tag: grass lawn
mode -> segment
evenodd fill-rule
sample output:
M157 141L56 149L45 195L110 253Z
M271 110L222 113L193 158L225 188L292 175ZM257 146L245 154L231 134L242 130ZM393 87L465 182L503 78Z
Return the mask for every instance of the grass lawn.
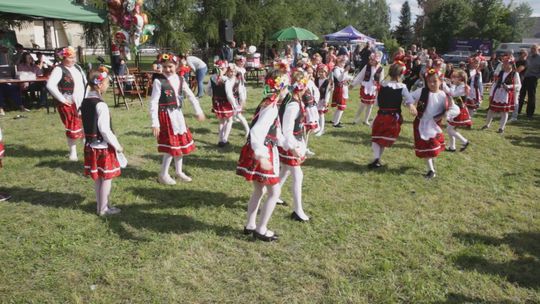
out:
M83 177L83 162L68 162L63 129L58 114L37 110L27 113L28 119L12 119L18 112L9 112L0 121L6 146L6 157L0 175L0 191L10 193L14 198L0 204L0 303L369 303L540 303L540 119L522 120L508 125L504 135L497 134L498 120L488 131L479 131L485 117L485 110L476 115L474 129L461 132L473 143L465 153L443 153L436 161L438 177L430 181L424 180L425 163L414 156L411 118L407 115L399 140L383 157L384 169L369 172L365 166L372 158L369 127L350 125L359 100L356 88L343 120L347 125L342 129L329 128L323 138L312 137L310 146L317 156L307 160L303 168L305 210L313 219L304 225L290 220L291 207L277 207L269 226L282 235L276 243L257 242L241 234L251 185L235 174L236 161L244 141L240 125L235 124L231 137L232 146L224 150L217 148L217 122L210 110L210 97L204 97L201 102L209 119L201 123L195 120L188 105L187 119L199 149L184 159L185 171L193 177L193 182L169 186L159 185L156 180L161 161L151 132L147 106L111 109L114 128L130 162L120 177L114 180L111 202L122 209L121 215L104 218L97 217L92 179ZM249 120L261 96L261 88L249 90ZM281 197L291 202L290 178Z

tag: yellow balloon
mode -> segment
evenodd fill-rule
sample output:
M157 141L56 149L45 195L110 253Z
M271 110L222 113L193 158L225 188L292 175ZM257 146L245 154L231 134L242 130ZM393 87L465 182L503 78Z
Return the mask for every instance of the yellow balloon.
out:
M149 38L149 35L144 35L140 37L140 44L143 44L147 42Z

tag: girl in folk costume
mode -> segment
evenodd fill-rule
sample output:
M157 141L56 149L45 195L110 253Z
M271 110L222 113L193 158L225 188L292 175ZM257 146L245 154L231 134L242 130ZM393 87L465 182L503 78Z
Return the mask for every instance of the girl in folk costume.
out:
M366 111L365 115L364 124L370 125L369 121L374 103L377 99L377 92L384 75L383 68L380 64L382 53L378 51L370 55L369 64L365 66L354 80L352 84L354 86L361 84L360 91L360 105L355 117L353 124L359 123L360 117L363 111Z
M159 59L163 69L163 74L156 78L153 83L152 95L150 102L150 110L153 134L158 139L158 152L164 153L161 170L157 180L162 184L173 185L177 183L169 174L169 167L174 157L176 172L176 176L182 180L188 182L193 180L182 171L183 156L189 154L196 148L191 133L186 124L182 110L183 104L183 94L185 94L191 103L198 121L203 121L205 117L197 99L183 78L179 77L176 72L179 59L175 54L162 53Z
M406 69L405 65L399 63L393 63L390 67L389 73L390 81L386 82L382 82L377 95L377 101L379 109L373 122L372 133L372 148L374 156L373 162L368 165L368 168L373 169L381 167L380 159L386 147L391 147L397 139L401 130L401 125L403 121L401 113L401 106L403 102L409 109L410 113L414 116L417 114L414 102L405 84L401 83L400 80Z
M481 128L485 129L489 128L496 113L500 113L501 116L498 133L503 133L509 116L509 113L514 111L515 108L518 103L518 94L515 92L519 92L521 88L521 83L519 75L516 71L514 64L514 57L511 55L506 55L503 59L503 64L502 69L497 76L495 84L491 87L489 100L490 102L489 109L487 114L486 125Z
M252 233L255 238L265 241L277 241L277 235L268 229L267 226L280 195L279 174L279 164L278 141L282 140L281 128L278 115L279 106L284 98L288 95L289 77L276 68L266 80L270 93L263 100L256 110L251 126L250 133L246 143L241 151L236 173L242 176L248 181L253 182L253 191L247 207L247 222L244 228L244 234ZM256 223L257 213L260 201L265 191L268 197L262 208L259 223Z
M100 70L92 72L89 77L89 86L90 90L80 106L85 136L84 161L84 173L92 178L95 182L95 188L97 204L97 212L100 216L120 213L120 209L113 207L109 205L109 197L111 190L113 178L120 176L120 166L116 153L120 153L124 150L111 129L111 119L108 106L104 101L102 96L106 91L109 86L108 72L105 68Z
M236 73L235 77L238 94L238 106L234 116L234 120L241 123L246 133L246 138L249 134L249 125L246 119L242 113L246 105L247 99L247 92L245 76L246 74L245 64L246 60L244 56L238 56L235 58L236 68ZM229 93L227 93L229 99ZM227 91L227 84L226 89Z
M472 117L479 107L483 99L483 83L482 74L479 69L479 61L478 57L472 57L469 63L469 67L466 72L469 83L470 90L468 95L466 99L466 105L469 111L470 116Z
M302 97L302 101L305 107L306 112L305 119L306 141L306 147L308 146L309 136L312 132L315 133L319 131L319 114L317 106L320 100L320 93L319 89L315 84L313 80L314 76L314 71L311 65L307 65L304 77L307 81L306 88ZM307 156L312 156L316 154L307 148L306 152Z
M346 56L342 56L338 58L337 63L333 70L334 88L333 94L333 98L331 106L337 108L334 114L333 121L333 126L339 128L343 127L340 121L344 111L347 105L347 101L349 97L348 90L348 85L351 78L346 68Z
M306 143L306 132L304 123L306 114L306 110L302 99L307 89L307 79L302 71L297 71L293 73L293 82L292 96L288 95L280 106L279 115L283 133L283 141L279 148L279 156L281 164L280 181L280 189L289 175L292 175L292 189L294 204L294 210L291 216L292 219L303 222L308 221L309 217L304 213L302 205L302 193L303 173L300 165L305 161Z
M470 117L468 109L465 103L466 98L469 94L470 87L467 84L467 75L465 71L461 70L454 70L450 77L452 82L449 90L449 94L453 99L450 109L447 116L447 130L449 137L449 146L446 151L453 152L457 151L456 150L455 142L457 137L461 141L462 145L460 152L465 151L469 145L469 141L460 134L456 129L458 127L466 127L470 128L472 125L472 121Z
M220 60L216 64L219 72L211 77L206 90L208 95L212 96L212 110L216 115L219 120L218 131L219 138L218 145L220 147L224 147L228 145L228 138L232 128L233 118L235 112L236 106L233 102L236 103L238 97L228 100L225 85L227 78L226 74L229 67L228 62Z
M82 70L76 63L76 56L75 49L71 47L66 47L57 54L63 61L53 69L47 83L47 88L57 102L57 109L65 128L69 150L69 160L74 161L78 161L76 146L76 141L84 137L81 118L79 114L78 110L85 96L86 80L85 74Z
M412 94L413 99L417 101L417 110L418 114L415 119L413 124L414 138L415 143L414 145L416 156L426 160L428 171L425 177L429 179L436 177L434 163L434 159L439 153L445 149L444 138L440 124L442 118L448 109L449 103L448 97L446 93L440 89L442 82L442 73L434 69L430 69L425 77L427 85L426 87L415 91Z
M317 107L319 114L319 132L316 133L316 136L320 136L324 134L325 122L325 115L328 111L328 105L329 105L333 95L333 76L329 77L329 70L327 65L321 64L317 67L315 83L319 91L320 98Z

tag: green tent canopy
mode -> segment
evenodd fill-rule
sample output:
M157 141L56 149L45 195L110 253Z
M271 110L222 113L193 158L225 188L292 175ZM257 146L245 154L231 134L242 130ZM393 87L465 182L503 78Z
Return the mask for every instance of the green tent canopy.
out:
M47 19L57 19L81 22L96 23L104 23L106 19L102 16L106 16L105 11L101 11L91 7L75 4L73 0L42 0L38 1L34 0L0 0L0 13L6 13L44 18Z

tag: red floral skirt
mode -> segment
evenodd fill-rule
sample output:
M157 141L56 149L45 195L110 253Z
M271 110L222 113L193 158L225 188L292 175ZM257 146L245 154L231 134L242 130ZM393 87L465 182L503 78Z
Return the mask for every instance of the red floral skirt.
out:
M159 111L158 115L160 124L160 132L158 138L158 152L167 153L173 156L179 156L186 155L190 153L196 149L190 130L186 127L186 132L182 134L174 134L169 115L167 111Z
M346 109L347 99L343 97L343 86L336 85L333 92L331 107L337 107L339 111L340 110L344 111Z
M420 135L419 131L419 127L420 119L416 118L413 123L414 139L414 147L416 156L420 158L432 158L437 157L439 153L445 150L444 135L442 132L437 134L436 136L427 140L423 140Z
M226 119L232 117L234 114L233 107L231 103L226 99L222 100L221 99L219 100L213 99L212 104L212 112L216 114L217 119Z
M397 114L377 114L373 122L372 129L372 142L376 143L383 147L391 147L395 142L399 136L403 119L401 115L396 113Z
M248 181L256 181L264 185L274 185L279 183L279 160L277 148L268 143L267 147L272 165L272 170L263 170L260 166L260 161L255 158L253 150L250 144L246 143L241 151L239 160L237 166L236 174L244 177Z
M472 126L472 121L467 107L466 106L462 106L461 108L460 106L460 114L452 119L448 120L448 124L455 127L462 126L468 127Z
M66 135L68 138L75 139L80 139L84 137L84 135L81 117L79 114L75 103L69 105L59 102L57 104L57 109L59 113L61 120L65 127Z
M90 176L94 180L100 178L107 179L111 179L120 176L121 172L120 166L116 156L116 152L114 148L109 144L107 149L100 149L92 148L90 144L86 144L84 150L84 174Z
M363 86L361 86L360 91L360 99L362 103L369 105L373 105L375 102L377 98L377 96L376 94L370 95L371 94L366 94Z

